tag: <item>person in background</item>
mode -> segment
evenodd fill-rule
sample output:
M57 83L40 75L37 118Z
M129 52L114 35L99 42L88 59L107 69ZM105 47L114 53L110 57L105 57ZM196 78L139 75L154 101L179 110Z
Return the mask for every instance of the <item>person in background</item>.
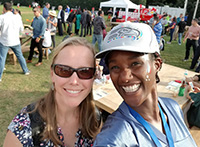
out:
M109 22L113 14L112 8L110 8L107 12L108 17L107 19Z
M170 14L169 15L168 14L166 18L168 22L170 22L172 17Z
M186 22L186 26L187 24L188 15L187 13L184 17L184 21Z
M50 3L49 5L48 1L45 5L45 8L44 6L42 15L46 20L48 18L49 14Z
M70 12L70 8L67 4L66 6L65 13L65 22L67 22L67 18L68 18Z
M183 61L187 61L189 59L190 51L190 47L193 46L193 58L192 63L190 67L190 69L194 69L194 68L196 64L198 59L199 53L196 54L197 49L198 45L198 41L200 33L200 26L198 25L198 21L197 19L193 19L191 23L192 24L189 28L183 40L183 44L187 38L186 44L186 48L185 57L183 60Z
M178 44L181 45L183 33L184 33L186 24L184 20L184 17L182 17L180 22L178 24L178 29L179 27L178 34Z
M64 23L64 10L63 12L62 7L60 4L58 7L58 13L57 17L58 21L57 28L58 26L58 32L59 36L63 36L63 30L62 24ZM65 28L64 28L65 31L67 29Z
M69 14L70 12L70 8L67 4L65 11L65 12Z
M80 22L81 20L81 10L77 10L76 19L76 23L75 21L76 25L74 26L76 26L75 30L75 34L78 35L79 35L79 31L81 26Z
M19 9L15 9L14 12L14 14L20 15L21 18L21 11Z
M200 89L200 74L197 74L192 77L187 77L186 80L187 85L189 82L192 82L194 86L194 88L197 87L196 90ZM191 88L191 87L190 86L190 88ZM200 91L199 90L199 92L200 92Z
M179 27L180 26L176 25L173 35L173 40L177 41L175 40L177 40ZM183 16L182 12L179 17L178 16L176 24L178 24L181 20Z
M91 15L92 17L92 22L93 20L96 16L95 9L96 8L92 7Z
M163 15L163 16L160 21L162 25L162 35L166 34L166 31L165 30L167 29L165 28L167 24L168 26L168 21L166 19L167 15Z
M37 47L39 52L39 58L38 63L35 64L35 66L38 66L42 65L43 52L42 49L42 43L44 39L44 35L46 27L47 27L46 22L46 21L42 15L40 13L40 8L36 7L33 10L34 16L35 16L31 25L33 29L33 34L31 42L29 56L28 55L28 60L25 62L30 63L32 63L32 60L35 47Z
M176 26L176 17L173 17L172 21L167 29L167 31L170 31L170 39L168 43L167 41L167 44L171 44L171 42L173 38L173 34L175 30Z
M92 18L91 13L88 9L87 11L87 17L86 15L87 24L87 35L91 36L92 34ZM90 32L90 33L89 34L89 32Z
M106 147L110 146L115 147L133 147L137 146L160 147L164 146L175 147L189 146L193 147L197 147L187 127L184 122L182 110L177 102L169 98L158 97L157 84L160 80L158 76L162 66L162 60L160 56L159 47L154 33L149 25L142 23L138 23L124 22L115 27L109 32L104 40L102 51L95 56L98 58L105 58L105 62L110 72L110 76L114 86L120 95L124 100L116 111L109 115L100 132L96 138L93 147Z
M191 128L194 126L198 127L199 129L200 127L200 75L198 74L197 74L192 77L188 77L186 78L186 82L188 85L187 87L186 85L187 94L188 92L187 97L190 101L189 102L190 106L186 114L187 114L187 119L186 119L188 123L188 127Z
M153 16L149 21L149 24L152 28L152 26L154 22L154 18L157 17L157 13L154 13Z
M161 37L162 29L162 25L158 17L154 17L154 21L152 27L153 30L155 34L157 41L159 45L159 49L161 46Z
M81 36L86 37L87 31L87 19L86 21L87 17L87 10L88 9L84 8L82 13L81 16L81 32L80 37L83 37ZM84 33L83 35L83 31L84 29Z
M55 43L56 28L57 26L57 22L56 15L57 17L56 12L55 10L50 11L52 10L49 11L49 16L46 21L47 21L47 29L50 31L51 35L52 43L54 49L56 44Z
M23 108L20 113L15 116L8 127L8 131L4 143L4 147L38 146L44 146L53 147L57 146L68 147L91 147L93 144L93 140L99 132L101 124L101 120L99 120L96 110L92 92L92 88L95 72L95 54L93 46L87 40L83 38L71 37L62 42L55 50L54 56L52 60L50 71L51 83L52 85L47 95L40 99L35 103Z
M19 17L11 12L12 6L9 2L5 2L3 5L3 13L4 14L0 15L0 26L1 30L0 41L0 82L2 81L2 77L5 65L7 54L9 49L11 48L15 54L25 75L29 75L30 73L30 72L27 67L25 58L24 57L22 53L19 33L23 31L24 29L21 17Z
M76 17L75 13L76 13L74 9L69 15L67 20L68 24L67 34L68 33L70 35L72 35L72 27L74 19L76 19Z
M103 17L104 16L103 11L98 11L98 16L94 18L96 19L93 20L93 27L94 25L93 33L92 44L95 45L97 40L98 43L98 47L99 51L101 51L103 38L103 29L107 28L106 27Z
M179 17L177 19L177 24L182 20L183 16L182 12Z

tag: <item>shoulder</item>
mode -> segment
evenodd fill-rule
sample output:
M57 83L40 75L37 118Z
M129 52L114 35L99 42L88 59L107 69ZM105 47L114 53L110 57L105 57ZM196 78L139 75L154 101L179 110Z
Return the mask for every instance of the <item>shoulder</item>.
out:
M166 106L169 111L170 109L171 113L177 112L175 113L182 115L182 111L179 105L175 100L169 98L165 98L161 97L163 98L159 98L159 102Z
M131 125L129 122L128 117L124 116L124 115L120 108L119 109L109 116L106 121L102 128L101 132L97 135L96 140L95 138L94 146L125 146L126 142L127 144L131 141L134 142L133 129L133 122Z
M30 121L29 114L27 112L27 107L25 107L19 112L21 113L17 114L11 122L9 126L8 127L9 130L15 134L15 135L23 145L27 146L31 146L32 144L32 130L30 126Z
M170 98L161 97L160 96L159 101L161 101L166 105L169 107L179 107L179 104L174 100Z

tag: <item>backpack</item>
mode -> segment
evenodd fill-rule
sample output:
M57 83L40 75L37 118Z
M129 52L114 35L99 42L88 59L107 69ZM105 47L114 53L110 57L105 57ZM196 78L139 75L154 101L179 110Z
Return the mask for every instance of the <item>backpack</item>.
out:
M29 113L30 123L32 129L32 133L33 143L35 147L39 147L40 146L40 142L41 138L42 138L40 134L41 134L42 131L43 133L44 127L44 123L38 111L37 110L35 111L32 110L34 110L35 106L36 103L33 103L27 106L27 112L30 112L31 112L32 113ZM32 112L30 111L32 111L34 112Z

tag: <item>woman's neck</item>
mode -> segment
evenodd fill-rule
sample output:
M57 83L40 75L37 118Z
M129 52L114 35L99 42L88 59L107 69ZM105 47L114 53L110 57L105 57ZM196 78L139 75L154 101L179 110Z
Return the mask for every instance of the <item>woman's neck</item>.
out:
M157 93L152 93L154 94L149 95L147 99L138 107L134 107L133 109L137 112L147 121L151 123L153 121L159 121L161 120L160 117L159 109L158 104L158 98Z
M72 147L73 147L76 141L76 134L80 127L79 116L79 108L77 107L75 108L69 108L64 110L59 108L57 108L57 113L56 111L57 119L57 124L61 129L61 131L64 137L64 140L65 146Z
M165 134L164 128L162 123L162 119L160 113L160 111L158 105L158 98L157 93L156 95L152 96L145 101L142 105L136 108L133 109L137 112L148 122L160 131ZM164 113L166 119L167 121L167 117Z
M75 119L75 120L79 118L79 107L69 108L70 107L65 107L64 109L61 107L57 106L56 111L56 113L57 121L61 123L66 123L70 121Z

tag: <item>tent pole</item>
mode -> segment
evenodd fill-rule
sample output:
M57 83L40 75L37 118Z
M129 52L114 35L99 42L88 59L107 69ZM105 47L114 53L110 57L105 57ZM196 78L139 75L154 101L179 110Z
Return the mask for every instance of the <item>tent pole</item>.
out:
M115 17L116 7L114 7L113 12L113 17Z
M187 10L187 6L188 0L185 0L184 8L184 12L183 16L185 16Z
M126 12L125 23L127 21L128 15L128 9L130 8L126 8Z
M199 0L197 0L195 10L193 16L193 20L196 16L196 13L198 8Z

